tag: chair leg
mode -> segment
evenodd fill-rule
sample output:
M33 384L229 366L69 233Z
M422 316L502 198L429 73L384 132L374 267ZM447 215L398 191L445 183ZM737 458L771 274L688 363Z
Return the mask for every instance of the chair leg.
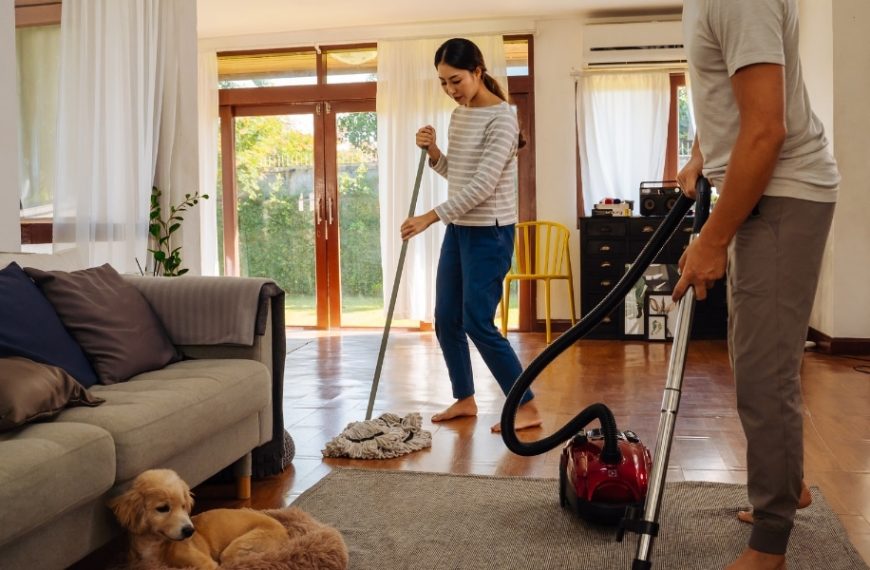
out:
M575 323L575 315L576 313L575 308L575 304L573 282L573 278L569 270L568 277L568 282L569 294L571 313L571 321L572 327Z
M545 278L545 305L546 327L546 341L548 345L551 341L551 320L550 315L551 311L550 288L550 280Z
M251 498L252 455L250 452L234 463L234 472L236 479L236 498L242 500L246 500Z
M503 336L507 337L508 317L508 310L510 299L510 280L506 279L504 283L504 292L501 301L501 332Z

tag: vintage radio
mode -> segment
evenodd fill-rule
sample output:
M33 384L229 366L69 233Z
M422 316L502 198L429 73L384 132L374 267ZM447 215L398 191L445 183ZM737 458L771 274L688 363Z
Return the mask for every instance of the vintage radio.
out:
M640 183L639 210L640 215L645 216L666 216L674 206L681 192L681 191L676 181L644 181Z

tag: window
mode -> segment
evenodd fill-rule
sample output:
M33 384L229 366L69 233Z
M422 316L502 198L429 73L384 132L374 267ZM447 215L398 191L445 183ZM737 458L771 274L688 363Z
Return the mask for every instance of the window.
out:
M377 48L350 48L348 49L333 49L325 52L326 82L330 84L343 83L377 82Z
M507 76L511 77L518 76L529 76L529 40L524 37L514 37L512 38L506 38L504 44L507 72Z
M221 89L313 85L317 84L317 52L312 49L250 54L251 53L237 53L218 56L218 75Z

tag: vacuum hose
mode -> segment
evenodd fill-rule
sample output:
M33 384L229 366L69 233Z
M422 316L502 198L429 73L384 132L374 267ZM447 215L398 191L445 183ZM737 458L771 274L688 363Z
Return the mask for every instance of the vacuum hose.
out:
M592 309L585 317L556 339L534 359L518 378L507 397L501 417L502 438L509 449L518 455L531 456L547 452L579 433L591 420L602 417L601 404L595 404L583 410L563 427L546 438L532 442L521 442L515 434L515 416L523 395L543 369L572 344L587 334L607 316L623 299L658 255L694 202L682 193L674 206L652 236L628 270L601 302ZM709 196L709 182L700 176L696 188L708 190L698 192L699 196ZM602 422L606 438L609 428ZM616 433L614 420L612 434ZM615 447L615 435L613 435L613 444ZM706 208L697 208L703 210L706 214ZM699 227L698 220L694 224Z

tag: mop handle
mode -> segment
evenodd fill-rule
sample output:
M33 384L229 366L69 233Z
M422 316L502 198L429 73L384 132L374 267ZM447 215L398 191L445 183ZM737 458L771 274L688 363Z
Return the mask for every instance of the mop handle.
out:
M395 276L384 330L381 342L365 419L371 420L373 408L383 364L387 342L389 335L399 287L408 245L408 240L403 240L401 251ZM427 151L424 147L421 153L417 170L416 178L411 200L408 217L414 216L424 168Z

